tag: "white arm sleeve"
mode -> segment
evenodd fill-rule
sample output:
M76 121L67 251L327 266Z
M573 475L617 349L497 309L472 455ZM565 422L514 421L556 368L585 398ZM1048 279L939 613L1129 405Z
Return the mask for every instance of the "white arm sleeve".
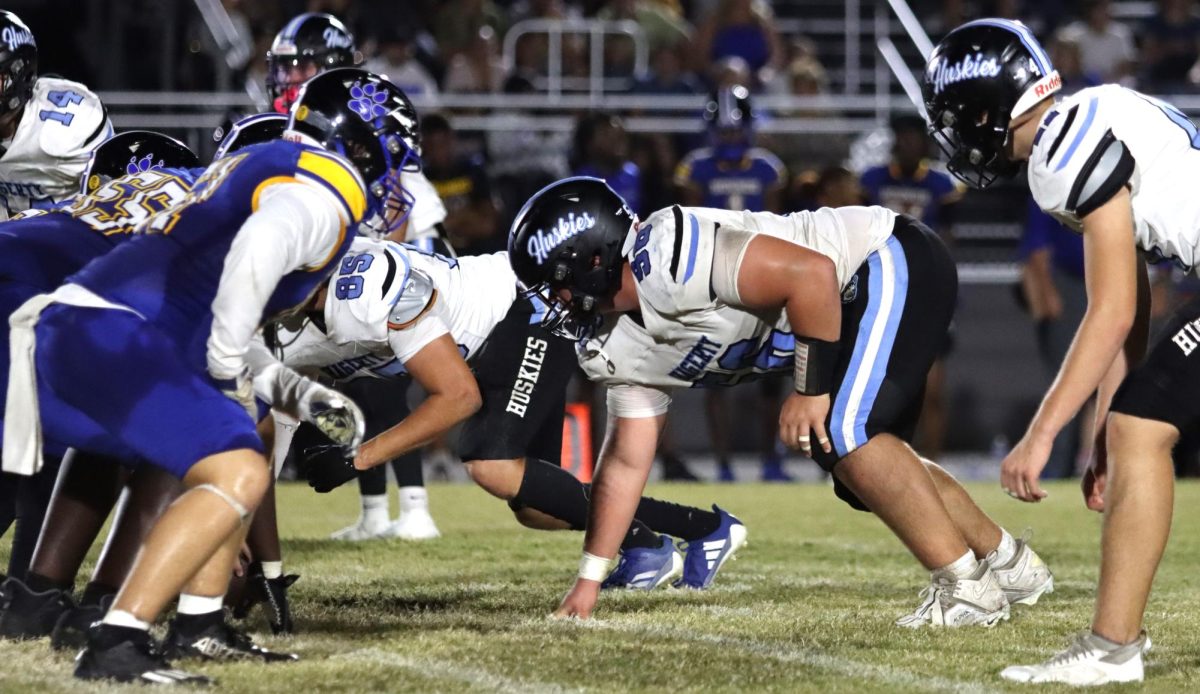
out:
M665 414L669 409L671 398L668 390L644 386L623 384L610 386L607 391L606 400L609 415L624 418L647 418Z
M218 289L212 305L213 325L207 344L207 364L210 375L218 379L235 378L246 367L246 352L253 336L258 329L265 306L281 278L291 272L322 264L336 248L345 229L341 206L330 194L317 186L303 183L279 183L266 188L261 195L258 209L246 219L236 236L226 257Z

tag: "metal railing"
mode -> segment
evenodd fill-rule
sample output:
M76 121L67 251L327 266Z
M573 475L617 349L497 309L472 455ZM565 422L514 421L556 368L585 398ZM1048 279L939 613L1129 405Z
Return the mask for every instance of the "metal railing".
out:
M592 104L598 103L606 92L621 91L630 88L632 77L605 76L605 45L611 36L619 36L634 43L634 74L645 74L648 64L648 49L643 29L633 20L567 19L527 19L518 22L508 29L503 39L502 58L505 71L512 75L517 63L517 46L520 41L544 36L547 42L547 62L545 75L533 75L534 85L545 92L549 99L554 100L560 97L564 91L587 92ZM564 37L573 35L588 38L588 76L575 76L564 74Z

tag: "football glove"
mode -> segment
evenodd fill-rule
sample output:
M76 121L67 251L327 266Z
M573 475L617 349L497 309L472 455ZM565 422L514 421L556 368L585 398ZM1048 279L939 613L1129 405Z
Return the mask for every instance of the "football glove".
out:
M300 420L312 424L335 443L345 448L351 456L355 454L365 435L365 417L356 404L345 395L315 382L309 381L298 402L298 412Z
M299 470L310 486L319 493L326 493L357 477L358 471L353 465L353 456L347 449L334 441L316 426L308 422L302 422L296 429L293 439L293 447Z
M236 376L228 379L212 379L223 394L241 406L254 421L258 422L258 410L255 397L254 384L249 369L246 368Z

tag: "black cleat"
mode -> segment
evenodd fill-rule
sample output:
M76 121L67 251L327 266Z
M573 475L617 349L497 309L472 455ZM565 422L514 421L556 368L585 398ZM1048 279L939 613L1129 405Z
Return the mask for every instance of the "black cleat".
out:
M166 656L173 659L186 658L197 658L205 660L258 660L266 662L298 661L298 655L271 651L256 645L247 634L229 625L222 619L212 622L195 632L180 628L178 615L171 623L163 646Z
M269 579L263 577L260 564L256 563L251 565L243 598L233 610L234 619L243 619L247 617L255 605L262 604L273 634L293 634L294 630L288 599L287 590L300 576L295 574L281 576L277 578Z
M54 589L39 593L31 591L22 581L10 577L2 584L4 612L0 615L0 638L17 640L41 638L49 635L60 616L75 605L67 591Z
M103 598L99 605L80 605L64 612L57 621L50 635L52 648L56 650L77 651L87 645L87 634L92 625L100 621L111 606L115 595L108 595Z
M143 630L105 625L97 625L88 631L87 645L76 658L75 676L80 679L172 685L179 684L203 685L212 684L212 680L204 676L173 669L149 634Z
M695 482L700 479L691 471L683 460L677 456L670 453L661 453L662 467L662 479L666 481L689 482Z

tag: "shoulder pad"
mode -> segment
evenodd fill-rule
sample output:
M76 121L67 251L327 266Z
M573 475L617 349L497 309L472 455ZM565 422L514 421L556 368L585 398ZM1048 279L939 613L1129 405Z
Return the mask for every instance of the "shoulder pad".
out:
M396 301L393 305L388 318L388 328L394 330L401 330L411 327L434 306L437 296L437 291L431 278L423 271L417 268L411 268L402 290Z
M49 114L61 113L65 121L49 116L37 120L36 125L41 126L38 135L38 143L41 150L50 156L59 158L84 156L112 134L113 129L105 107L97 95L82 84L68 80L50 77L41 77L36 81L33 99L35 110ZM48 127L55 124L62 127Z

